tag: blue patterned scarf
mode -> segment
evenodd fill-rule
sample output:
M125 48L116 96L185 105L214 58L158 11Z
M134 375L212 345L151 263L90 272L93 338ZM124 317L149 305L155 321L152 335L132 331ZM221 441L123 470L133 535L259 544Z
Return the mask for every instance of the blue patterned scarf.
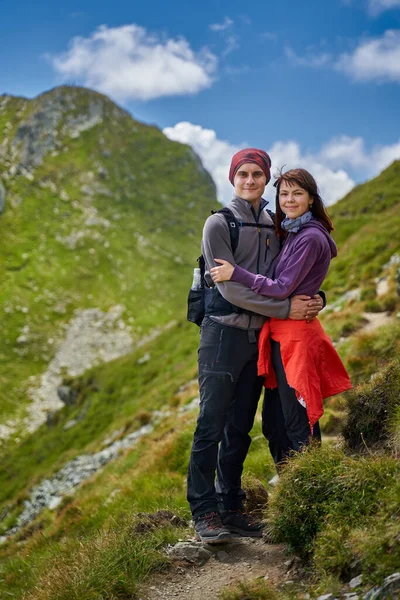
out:
M281 223L282 228L286 231L294 233L297 233L305 224L309 222L312 217L312 212L308 211L299 217L295 218L285 218Z

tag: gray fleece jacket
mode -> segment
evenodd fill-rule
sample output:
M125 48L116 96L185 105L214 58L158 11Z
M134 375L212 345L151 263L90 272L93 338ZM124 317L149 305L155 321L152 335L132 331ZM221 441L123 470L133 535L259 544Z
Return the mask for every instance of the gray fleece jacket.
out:
M250 203L235 195L229 206L238 221L267 224L269 228L245 227L240 227L239 241L234 258L232 252L228 224L223 214L215 213L208 218L203 229L202 250L205 259L206 271L219 264L214 262L215 258L223 259L240 266L254 274L261 274L272 278L274 271L274 262L280 251L280 244L275 232L273 222L266 209L268 203L262 198L259 212L257 216ZM217 284L217 288L224 298L234 305L250 311L255 314L232 313L231 315L213 316L211 318L226 325L247 329L261 329L266 317L287 318L290 310L290 303L289 299L277 300L258 295L250 289L239 283L229 281Z

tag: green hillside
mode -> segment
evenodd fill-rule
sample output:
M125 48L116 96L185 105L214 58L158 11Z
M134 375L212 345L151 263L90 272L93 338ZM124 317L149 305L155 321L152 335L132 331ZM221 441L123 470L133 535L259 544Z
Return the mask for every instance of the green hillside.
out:
M186 469L197 412L196 353L199 329L185 321L186 296L204 219L216 205L214 185L189 147L168 141L157 128L142 125L104 96L79 88L63 86L32 100L0 96L0 170L6 193L5 211L0 217L2 248L0 302L3 335L0 339L0 404L3 422L13 431L0 448L0 597L33 600L139 600L153 572L161 572L171 564L164 547L191 534L185 492ZM348 403L344 395L328 401L322 425L324 433L344 434L345 442L338 448L337 438L325 439L322 449L313 448L292 462L272 498L266 516L276 537L307 560L303 587L276 591L265 582L255 581L246 592L227 592L226 600L250 598L296 600L338 589L353 571L362 572L365 586L378 584L395 570L399 560L398 459L400 448L399 364L392 359L400 349L399 297L396 290L398 264L393 256L400 250L397 210L400 199L400 163L395 163L375 179L358 187L331 209L339 251L324 285L329 304L322 318L356 385ZM275 474L258 415L252 434L253 440L245 466L245 487L252 494ZM60 409L47 408L47 419L32 433L27 428L33 391L61 384L65 398ZM385 326L364 330L372 311L385 319ZM377 295L377 279L384 280L386 288ZM167 514L154 518L157 510L171 511ZM98 361L90 352L99 350Z
M335 231L333 236L339 247L339 255L332 263L327 279L324 283L324 287L335 296L357 287L365 290L366 297L370 289L375 287L373 279L380 276L382 268L394 254L400 252L400 216L399 212L400 196L400 161L396 161L373 180L358 186L337 203L329 208L329 212L333 219L335 227Z
M54 355L56 346L64 336L74 311L96 308L106 311L117 304L124 307L122 319L134 341L183 314L182 296L187 289L194 260L198 255L199 235L204 217L215 205L215 185L190 148L170 141L157 128L139 123L104 96L88 90L62 86L31 100L3 96L0 105L0 171L6 192L5 212L0 219L1 252L0 271L0 306L3 312L0 346L0 401L2 420L23 416L29 378L42 373Z

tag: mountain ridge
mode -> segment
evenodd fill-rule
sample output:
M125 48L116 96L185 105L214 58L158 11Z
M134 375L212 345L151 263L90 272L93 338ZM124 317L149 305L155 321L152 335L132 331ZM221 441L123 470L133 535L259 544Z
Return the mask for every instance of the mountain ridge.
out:
M182 310L181 298L190 283L192 265L199 252L200 234L204 213L216 206L215 186L191 148L169 140L155 127L139 123L105 96L82 88L61 87L47 92L30 101L10 100L0 108L0 131L8 131L1 143L0 170L6 191L5 208L0 220L2 247L0 305L5 313L4 334L0 342L0 392L2 399L3 418L21 417L26 405L30 378L45 371L77 310L98 309L105 314L116 305L124 305L124 318L115 320L116 328L123 325L134 341L146 336L155 327L163 326Z

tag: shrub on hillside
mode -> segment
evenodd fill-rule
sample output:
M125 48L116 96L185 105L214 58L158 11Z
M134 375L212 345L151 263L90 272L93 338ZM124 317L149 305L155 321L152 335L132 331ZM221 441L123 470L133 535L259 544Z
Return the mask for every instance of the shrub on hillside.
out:
M389 456L348 457L339 449L328 445L322 448L311 447L289 461L283 472L275 494L270 497L268 517L277 540L288 542L292 550L306 558L313 560L318 572L346 579L355 567L366 574L366 578L373 581L392 572L393 564L400 559L400 545L394 533L400 529L400 517L398 511L400 462Z
M353 385L367 381L371 375L375 374L379 369L384 367L393 357L399 355L400 345L400 319L393 319L392 324L381 327L371 332L356 334L342 345L340 349L341 356L350 375Z
M344 438L349 449L359 451L365 451L378 448L389 448L396 453L400 451L400 360L396 359L389 364L370 382L354 389L348 395L348 418L343 430Z

